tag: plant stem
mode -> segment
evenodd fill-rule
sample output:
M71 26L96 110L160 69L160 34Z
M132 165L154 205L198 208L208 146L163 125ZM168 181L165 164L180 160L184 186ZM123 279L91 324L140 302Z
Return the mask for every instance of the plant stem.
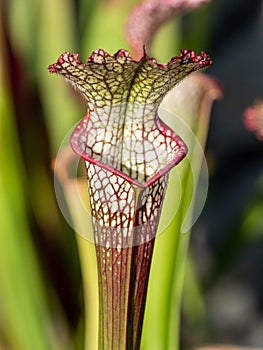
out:
M102 246L97 246L96 249L98 266L99 286L100 315L99 334L99 350L114 349L125 350L137 350L139 349L147 289L149 274L154 243L154 239L149 242L134 247L122 248L106 248Z

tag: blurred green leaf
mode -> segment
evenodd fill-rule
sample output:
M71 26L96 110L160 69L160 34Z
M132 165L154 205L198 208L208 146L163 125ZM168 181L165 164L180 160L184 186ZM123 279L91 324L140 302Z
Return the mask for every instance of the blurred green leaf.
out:
M76 52L78 49L76 37L76 29L77 27L74 7L72 0L58 0L54 1L50 0L44 1L38 0L39 19L37 37L37 46L36 54L37 62L36 71L41 97L42 105L44 110L52 152L54 157L61 143L65 136L72 127L85 113L85 107L81 100L76 98L71 89L61 80L50 77L47 69L48 65L56 61L59 56L66 51Z
M31 350L62 349L64 345L57 336L61 320L59 314L51 315L44 292L45 290L42 277L32 242L27 216L27 207L25 197L26 191L31 190L26 186L24 169L21 159L20 148L17 138L14 120L14 112L7 82L4 78L4 68L2 59L0 87L2 96L0 102L1 128L0 142L1 162L0 193L1 228L0 243L0 292L2 302L0 312L0 331L10 349ZM58 322L56 330L54 321Z
M205 317L205 307L201 289L200 290L200 285L193 261L189 255L188 257L186 267L185 276L184 291L182 300L183 304L183 310L188 322L191 322L196 329L199 328L200 330L203 325L204 327Z
M162 63L169 62L171 58L175 55L175 53L180 51L181 26L181 22L179 18L177 18L169 21L161 26L161 27L157 32L154 38L151 46L151 50L150 54L157 59L158 62Z
M263 222L262 218L263 208L263 175L261 175L258 180L255 187L255 191L254 195L244 213L244 218L241 224L241 234L244 239L250 241L262 236L263 232Z
M110 53L114 53L120 49L127 49L128 45L126 40L124 31L125 23L131 5L135 3L135 1L131 0L123 2L119 1L100 1L102 0L96 2L92 10L92 16L89 16L89 20L86 24L81 41L81 52L88 57L92 51L101 48ZM86 7L82 4L82 8ZM81 3L86 1L82 0Z
M181 190L178 209L170 224L161 233L156 239L147 297L145 317L142 338L142 350L153 349L162 349L173 350L179 348L180 321L180 308L186 263L191 222L194 218L192 205L196 194L203 158L202 148L204 147L208 128L211 105L214 99L220 96L219 88L213 81L201 74L195 74L182 82L169 93L161 106L168 114L162 113L162 117L167 124L181 136L186 143L189 151L187 157L171 172L163 210L164 214L170 207L175 208L172 199L178 196L177 192Z

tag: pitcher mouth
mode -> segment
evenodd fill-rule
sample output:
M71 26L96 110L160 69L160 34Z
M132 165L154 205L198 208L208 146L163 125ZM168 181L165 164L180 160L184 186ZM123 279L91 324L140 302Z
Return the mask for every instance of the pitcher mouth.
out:
M118 111L122 108L118 105L110 108L96 110L88 112L72 133L71 140L71 145L74 151L82 158L86 161L97 165L123 178L129 182L139 187L146 187L150 185L182 160L187 153L187 147L179 136L174 133L165 123L155 117L153 118L152 123L148 123L135 130L134 121L127 122L127 116L114 115L114 109ZM107 128L94 131L92 119L97 119L97 115L106 114L109 119L107 122ZM120 128L123 133L124 137L117 138ZM137 107L137 112L140 108L145 111L146 107L142 105ZM123 126L123 121L126 117L126 124ZM114 143L111 142L114 138Z

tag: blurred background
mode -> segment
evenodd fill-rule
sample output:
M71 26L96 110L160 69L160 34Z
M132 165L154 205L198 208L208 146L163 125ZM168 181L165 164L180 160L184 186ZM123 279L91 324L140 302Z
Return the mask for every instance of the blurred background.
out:
M1 7L0 133L1 174L0 193L1 232L0 240L0 350L83 349L84 308L81 272L75 235L59 211L54 194L52 162L64 137L70 129L85 113L85 104L63 80L48 75L47 66L56 61L59 55L65 51L78 52L83 62L97 47L113 53L122 48L129 49L124 32L128 14L138 1L104 0L93 1L89 0L2 0ZM263 96L263 2L259 0L212 0L210 3L174 19L157 33L152 52L162 63L183 48L209 52L215 64L205 73L219 81L224 97L213 105L206 152L210 178L208 198L202 214L193 228L182 308L181 350L186 350L205 343L229 343L263 348L263 142L258 140L253 132L246 130L242 117L246 108Z

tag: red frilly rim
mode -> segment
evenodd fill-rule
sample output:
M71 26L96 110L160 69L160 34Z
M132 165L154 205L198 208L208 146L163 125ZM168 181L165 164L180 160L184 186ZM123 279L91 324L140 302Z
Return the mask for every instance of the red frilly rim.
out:
M110 56L116 59L119 57L125 57L128 61L137 63L146 60L151 62L155 65L163 68L167 68L172 63L176 61L181 62L197 63L200 69L207 67L212 65L212 59L208 54L203 51L198 56L193 50L181 49L180 51L180 55L172 57L170 61L166 64L162 64L158 63L154 57L149 57L146 52L145 47L143 47L143 56L138 60L134 60L131 55L127 50L122 49L118 50L115 54L110 54L102 49L98 49L92 52L92 53L85 63L82 63L79 59L79 54L67 52L65 52L58 58L57 62L48 66L48 69L51 74L55 73L59 73L63 68L63 64L73 63L77 65L85 66L89 63L100 63L97 61L97 57L106 57Z

